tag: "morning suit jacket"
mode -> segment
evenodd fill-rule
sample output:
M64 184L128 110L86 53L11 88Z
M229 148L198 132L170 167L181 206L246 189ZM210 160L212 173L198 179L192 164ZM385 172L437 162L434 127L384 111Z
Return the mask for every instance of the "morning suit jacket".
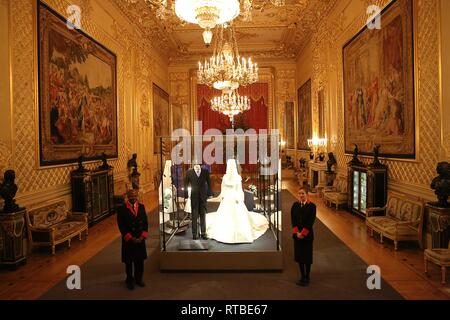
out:
M133 206L128 201L118 208L117 221L120 232L122 236L122 262L128 262L132 261L145 260L147 256L145 241L148 236L148 220L144 205L140 203L136 203L139 205ZM145 239L140 243L133 243L131 237L138 238L142 236Z
M292 207L291 211L292 233L293 233L295 261L308 264L312 264L313 258L313 246L314 234L313 225L315 221L316 217L316 205L308 200L307 202L303 207L299 202L295 202ZM297 237L297 232L301 232L304 237L302 240Z
M191 188L191 208L197 207L200 205L206 205L207 199L211 192L211 184L209 171L202 168L199 178L194 169L189 169L186 173L184 182L184 186L185 198L188 198L188 188Z

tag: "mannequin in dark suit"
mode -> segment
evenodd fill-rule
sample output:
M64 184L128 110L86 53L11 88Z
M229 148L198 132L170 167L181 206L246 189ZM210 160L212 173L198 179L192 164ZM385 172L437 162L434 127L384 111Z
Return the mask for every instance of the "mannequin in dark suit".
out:
M311 266L313 262L313 247L314 235L313 226L316 216L316 205L308 200L308 192L306 188L300 188L298 194L299 200L293 204L291 211L291 220L293 229L294 249L295 260L299 265L301 275L301 279L297 283L297 285L306 286L309 284Z
M145 286L143 280L144 264L144 260L147 259L147 254L145 240L148 236L148 223L147 216L144 205L138 202L137 199L138 194L137 190L131 190L127 192L127 199L122 206L118 209L117 218L118 227L122 236L122 261L126 266L126 273L127 277L126 282L127 286L130 290L134 290L134 283L141 287Z
M200 228L201 238L207 240L206 229L206 206L208 195L211 195L211 188L210 175L208 170L202 169L200 165L196 164L194 168L187 170L184 183L185 198L188 198L188 188L191 188L191 203L192 225L192 232L194 240L198 239L198 218L200 218Z

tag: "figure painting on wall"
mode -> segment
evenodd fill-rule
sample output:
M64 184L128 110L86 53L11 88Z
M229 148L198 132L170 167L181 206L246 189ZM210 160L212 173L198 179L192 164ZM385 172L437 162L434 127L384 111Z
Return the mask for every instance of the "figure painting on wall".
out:
M294 119L295 121L294 112L295 114L294 106L294 102L285 102L284 124L285 130L286 144L286 148L289 149L294 149L295 147L295 141L294 128L295 124Z
M318 117L319 123L318 129L319 129L318 133L319 137L325 137L325 128L326 124L325 117L326 112L325 103L325 96L324 89L321 89L317 94L318 96L318 100L317 98L318 104Z
M310 150L308 145L308 141L312 136L312 111L311 107L312 103L311 92L311 78L303 86L299 88L298 93L298 122L297 126L298 130L297 150Z
M118 156L117 144L116 55L79 30L71 30L66 27L66 20L40 2L39 9L39 80L40 144L40 161L42 166L74 162L81 154L88 160L99 159L104 152L110 159Z
M374 144L383 144L383 153L379 156L402 158L415 158L415 120L414 82L413 24L412 17L412 0L395 0L382 13L383 24L381 30L370 30L366 27L343 47L344 79L345 149L346 153L351 153L352 146L356 143L360 146L360 155L370 155Z
M157 85L153 84L153 116L154 138L154 154L160 153L161 146L160 145L160 137L165 137L169 136L170 125L169 110L169 95Z
M172 104L172 124L173 130L175 130L183 128L183 109L181 104Z

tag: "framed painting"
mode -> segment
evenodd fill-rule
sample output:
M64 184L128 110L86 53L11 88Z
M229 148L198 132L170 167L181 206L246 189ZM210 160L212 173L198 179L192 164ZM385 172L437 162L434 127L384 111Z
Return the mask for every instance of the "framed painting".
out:
M325 107L325 101L324 90L322 89L320 90L319 90L317 94L318 96L318 132L319 138L325 138L325 129L326 125L325 116L326 112Z
M160 137L168 137L170 134L169 102L169 94L155 84L153 84L153 117L154 139L154 154L159 154L161 149L160 144Z
M440 99L441 109L441 138L444 154L447 160L450 160L450 90L447 89L450 88L450 55L447 53L450 52L450 41L446 38L445 34L450 34L450 1L446 0L441 0L440 3L441 11L440 18L441 40L441 53L440 51L441 63L440 87L441 95Z
M172 104L172 129L175 130L182 128L184 128L183 123L183 109L181 104L175 103L177 104Z
M309 151L308 140L312 138L312 108L311 85L311 78L305 84L298 89L298 121L297 126L298 130L297 149L300 150L305 150Z
M69 163L74 163L81 155L87 160L100 159L103 152L110 158L118 158L117 119L116 55L102 45L80 30L70 30L66 24L66 19L44 4L39 2L38 9L38 32L39 104L39 145L40 165L45 166Z
M381 29L369 29L367 26L363 29L343 47L345 148L346 153L351 154L355 144L359 146L360 154L371 155L374 145L380 145L380 156L392 158L400 158L411 159L415 158L416 141L415 126L414 68L413 13L413 0L395 0L381 12Z
M285 102L284 123L285 132L286 146L287 149L295 149L295 135L294 130L295 122L295 115L294 117L295 109L294 102Z

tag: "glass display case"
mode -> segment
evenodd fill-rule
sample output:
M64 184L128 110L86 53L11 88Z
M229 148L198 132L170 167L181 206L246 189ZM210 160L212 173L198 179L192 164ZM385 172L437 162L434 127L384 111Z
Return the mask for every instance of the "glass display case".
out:
M352 197L353 199L353 210L362 214L366 214L367 202L367 173L360 171L353 171L353 193Z
M360 181L360 172L356 171L353 174L353 197L353 204L352 208L358 210L359 208L359 199Z
M256 150L242 150L236 145L231 148L231 153L225 150L226 146L218 152L219 145L215 144L214 161L208 159L211 149L211 137L195 136L184 137L184 151L180 147L180 141L173 141L172 137L161 137L160 145L164 147L159 155L159 167L158 171L161 265L161 270L220 270L225 269L276 270L282 268L281 236L281 163L279 155L279 135L262 137L259 135L255 137L240 136L233 139L236 144L239 139L248 139L240 145L252 149L252 143L256 143ZM221 140L222 136L216 137L215 141ZM186 152L191 146L193 152ZM230 138L224 136L223 141Z
M366 217L367 208L374 207L382 207L386 204L387 198L387 167L383 166L375 167L367 166L360 164L362 165L349 165L348 170L348 189L350 193L348 203L352 212L361 216Z

